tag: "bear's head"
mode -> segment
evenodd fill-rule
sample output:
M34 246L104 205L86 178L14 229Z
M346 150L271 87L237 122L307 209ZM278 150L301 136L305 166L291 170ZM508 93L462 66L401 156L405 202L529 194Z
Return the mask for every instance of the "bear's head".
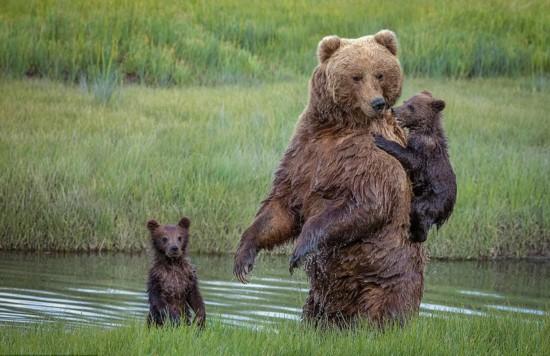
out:
M187 217L183 217L177 225L161 225L155 220L148 220L147 227L150 232L152 245L158 257L165 257L169 259L176 259L186 255L188 242L190 221Z
M393 109L396 119L400 126L408 129L411 131L428 129L436 125L438 121L441 117L440 113L445 109L445 102L440 99L434 98L429 91L422 91L422 92L405 101L402 105Z
M392 31L382 30L374 35L362 37L357 39L346 39L335 36L329 36L322 39L318 47L318 53L319 65L316 70L312 84L312 93L324 94L324 100L332 100L332 105L342 112L355 113L362 115L368 120L380 117L385 108L393 106L401 93L403 75L397 55L397 37ZM320 75L322 79L315 81L316 76ZM314 88L315 84L323 88Z

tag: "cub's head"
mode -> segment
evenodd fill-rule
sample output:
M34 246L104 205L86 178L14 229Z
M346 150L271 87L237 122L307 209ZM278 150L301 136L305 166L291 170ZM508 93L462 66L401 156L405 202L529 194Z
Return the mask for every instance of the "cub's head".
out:
M445 109L445 103L443 100L434 98L430 92L426 91L422 91L422 92L405 101L402 105L393 109L396 119L400 126L412 130L424 129L433 127L441 117L440 113Z
M148 221L147 226L151 236L152 245L157 255L165 256L170 259L175 259L186 255L189 236L188 230L189 232L190 221L187 217L183 217L177 225L161 225L155 220Z
M335 36L325 37L319 44L318 48L319 70L324 71L326 78L326 90L336 106L340 107L343 111L360 110L369 119L380 117L384 109L393 106L400 95L402 86L403 76L397 54L397 37L392 31L383 30L375 34L355 39L346 39Z

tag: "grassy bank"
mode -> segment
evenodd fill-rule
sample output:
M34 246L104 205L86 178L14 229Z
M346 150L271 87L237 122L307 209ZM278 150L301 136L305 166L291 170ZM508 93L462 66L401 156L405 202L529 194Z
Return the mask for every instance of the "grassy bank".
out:
M357 37L373 33L382 28L391 28L397 32L402 46L401 56L405 71L409 75L464 77L524 75L538 77L550 74L550 3L546 1L521 2L461 0L436 3L420 0L401 0L382 4L378 1L341 1L337 3L289 0L273 2L227 0L202 2L174 0L160 4L153 0L125 1L32 1L0 1L0 71L13 77L40 76L71 81L136 81L153 85L235 83L293 78L297 75L308 75L315 63L316 45L324 35L336 34L346 37Z
M416 320L403 329L391 329L383 333L373 331L366 328L353 331L316 331L297 324L289 324L277 329L257 331L226 326L212 322L201 334L190 328L155 330L148 331L141 322L112 330L78 327L67 330L61 324L55 327L51 325L33 326L27 329L4 327L0 329L0 354L118 354L147 355L151 354L174 355L188 354L201 355L349 355L370 354L415 355L419 354L444 355L547 355L550 350L550 343L547 336L550 331L549 320L530 320L452 317L448 319L422 318Z
M155 89L133 86L122 88L109 105L99 104L92 95L82 89L42 80L0 80L0 249L73 250L137 250L148 246L145 221L153 216L163 222L175 222L183 213L191 218L193 236L190 247L197 252L231 252L270 186L272 173L288 142L298 116L307 101L307 78L295 82L255 86L224 86L213 88ZM550 205L550 129L548 92L531 91L524 81L502 79L466 81L407 79L403 97L427 88L447 101L445 125L450 141L450 149L458 180L459 193L454 215L440 231L431 235L428 244L433 257L478 257L550 255L550 216L546 211Z

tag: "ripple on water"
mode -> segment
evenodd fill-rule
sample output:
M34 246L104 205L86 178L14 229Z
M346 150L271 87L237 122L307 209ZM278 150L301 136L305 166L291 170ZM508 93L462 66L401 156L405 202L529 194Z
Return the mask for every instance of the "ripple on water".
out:
M144 319L148 309L145 282L148 262L146 256L109 255L105 256L37 256L12 253L0 253L0 272L3 278L0 282L0 324L23 324L62 321L72 324L89 324L114 327L129 319ZM442 317L455 314L477 317L506 314L538 317L548 315L546 309L550 294L548 278L549 263L531 264L525 261L511 266L494 264L431 262L426 277L426 290L420 313L420 317ZM308 284L303 273L293 276L282 274L287 268L287 257L265 259L255 270L251 283L244 285L235 281L231 275L231 258L199 256L192 258L199 272L201 291L204 297L209 319L243 327L258 328L284 320L300 320L303 303L308 294Z

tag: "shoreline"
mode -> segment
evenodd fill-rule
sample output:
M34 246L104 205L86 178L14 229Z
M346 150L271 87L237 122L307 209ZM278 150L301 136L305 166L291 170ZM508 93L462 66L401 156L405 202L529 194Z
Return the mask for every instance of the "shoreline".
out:
M118 250L103 250L99 251L79 250L69 250L65 251L57 250L35 250L13 249L0 249L0 253L11 254L46 256L67 256L82 255L86 256L119 255L136 256L143 255L147 255L152 252L148 249L136 250L132 251ZM509 256L485 257L474 257L470 258L458 257L429 257L429 261L444 262L504 262L508 261L513 262L517 261L536 262L550 262L550 255L541 255L537 256L525 256L521 257ZM198 256L221 257L233 257L235 252L197 252L189 251L189 257ZM265 258L285 256L290 256L289 252L281 251L264 251L256 258L260 259Z

